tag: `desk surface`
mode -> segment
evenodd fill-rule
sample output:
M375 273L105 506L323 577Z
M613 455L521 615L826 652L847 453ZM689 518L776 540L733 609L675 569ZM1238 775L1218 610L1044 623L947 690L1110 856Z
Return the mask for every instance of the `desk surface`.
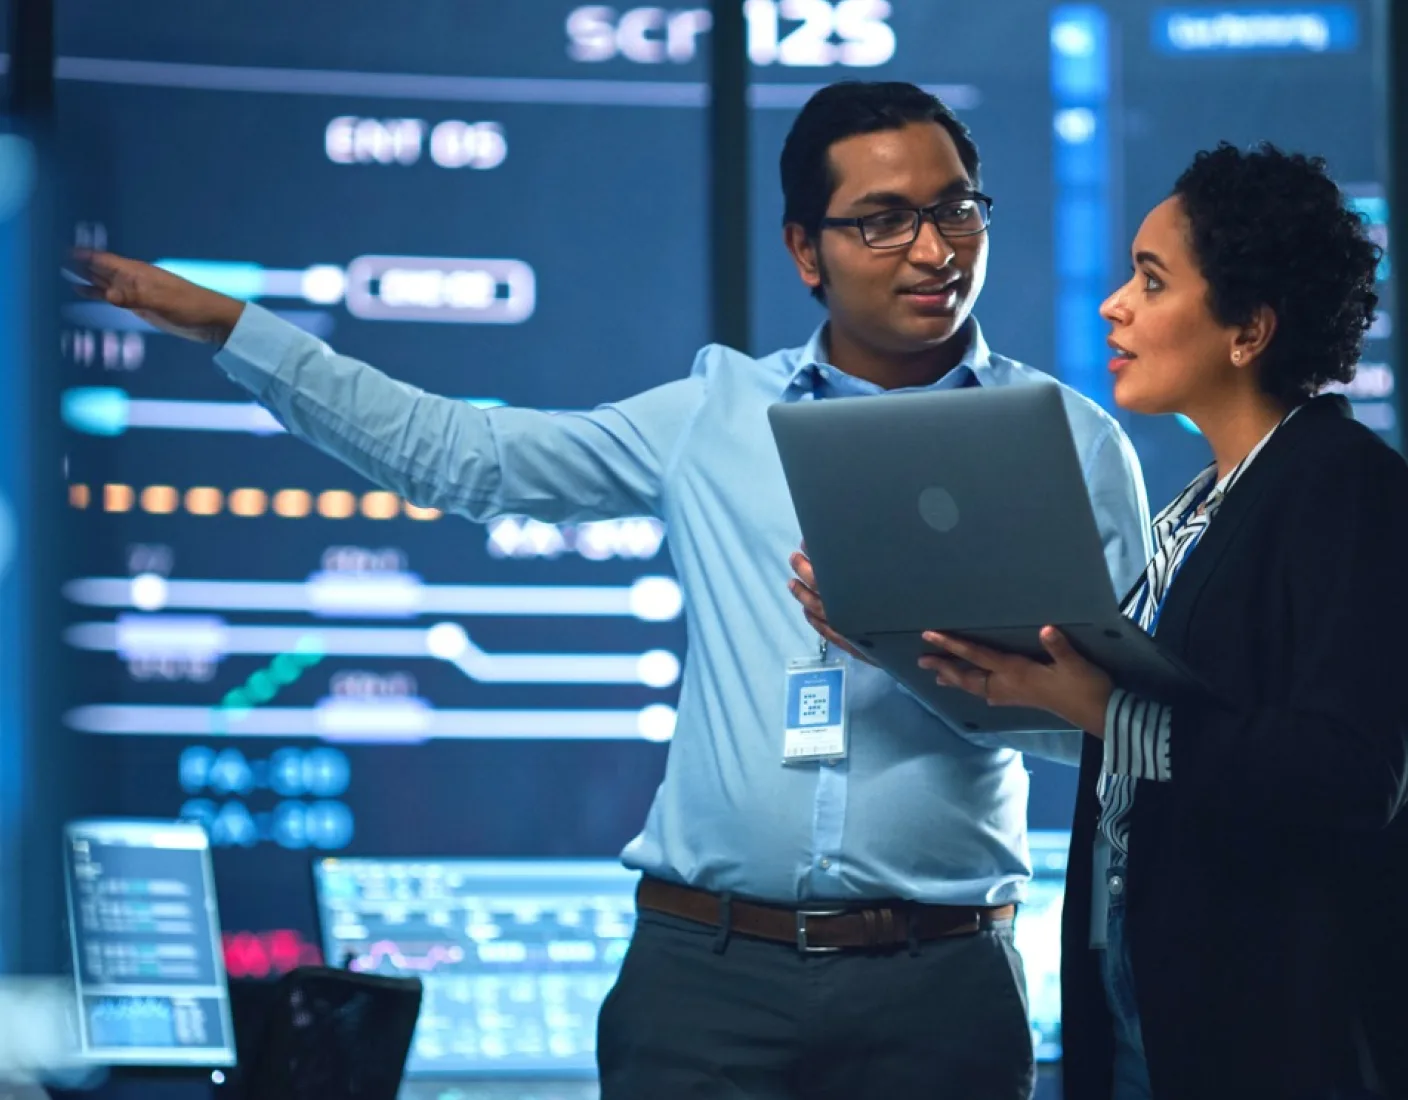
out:
M400 1100L598 1100L599 1092L594 1082L582 1081L493 1080L469 1082L432 1082L425 1080L405 1083L400 1094ZM110 1081L91 1091L80 1093L53 1093L58 1100L216 1100L208 1084L179 1081L146 1081L130 1078ZM1062 1100L1057 1066L1041 1066L1034 1100Z

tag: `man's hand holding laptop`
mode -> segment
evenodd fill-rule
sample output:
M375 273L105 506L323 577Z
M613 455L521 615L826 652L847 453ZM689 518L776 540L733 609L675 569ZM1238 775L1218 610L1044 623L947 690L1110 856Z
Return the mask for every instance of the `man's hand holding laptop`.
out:
M1048 663L1006 653L937 632L924 632L924 640L940 652L920 658L918 665L934 673L938 682L984 699L989 705L1035 707L1057 715L1094 736L1103 738L1106 713L1114 686L1108 674L1076 652L1061 631L1049 625L1041 630L1040 639L1051 659ZM810 561L803 548L789 558L796 578L789 582L789 590L802 606L807 622L832 645L863 661L869 660L837 632L828 621Z

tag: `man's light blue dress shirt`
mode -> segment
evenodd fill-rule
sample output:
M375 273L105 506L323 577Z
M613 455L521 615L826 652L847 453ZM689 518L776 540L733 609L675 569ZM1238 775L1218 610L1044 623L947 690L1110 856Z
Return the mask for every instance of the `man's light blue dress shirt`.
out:
M666 772L642 831L622 853L626 864L660 878L773 902L899 898L949 904L999 904L1021 899L1028 868L1024 751L1075 764L1082 735L1074 732L977 736L953 730L876 668L853 661L848 671L849 757L836 765L782 766L784 675L788 660L815 655L818 641L788 591L789 559L801 538L766 416L768 405L783 401L881 392L877 386L843 373L825 362L824 327L804 346L757 359L717 345L700 350L689 376L592 411L559 413L513 408L482 409L400 383L251 304L216 361L293 432L417 505L458 513L481 522L509 513L555 523L650 515L662 518L687 609L688 652ZM1115 587L1123 593L1147 562L1148 514L1139 463L1124 433L1098 406L1066 388L1067 406ZM929 388L1056 383L1039 371L990 352L974 319L963 364Z

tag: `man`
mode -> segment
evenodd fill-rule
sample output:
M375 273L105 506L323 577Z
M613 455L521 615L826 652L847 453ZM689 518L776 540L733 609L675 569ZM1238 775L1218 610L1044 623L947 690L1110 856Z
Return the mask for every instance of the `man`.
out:
M216 361L297 433L407 499L482 520L517 512L551 523L648 513L664 518L689 613L690 647L665 777L641 834L625 848L624 862L643 871L636 935L599 1020L598 1054L604 1098L945 1096L1005 1100L1029 1096L1034 1076L1020 960L1012 946L1011 922L1027 876L1023 748L1075 762L1079 735L1048 733L982 739L952 730L876 668L847 661L850 757L783 766L785 678L789 660L816 656L817 640L787 594L788 560L800 537L765 414L773 402L918 389L1043 382L1039 372L990 353L971 310L985 282L990 202L979 191L979 155L965 127L939 101L906 83L848 83L821 89L799 114L781 156L786 242L802 281L825 303L830 318L805 346L756 359L716 345L701 350L689 377L585 414L477 408L409 388L270 317L141 264L105 255L88 257L97 297L134 309L168 331L224 345ZM1091 403L1067 391L1071 420L1114 578L1121 590L1144 568L1147 512L1136 458L1116 424Z

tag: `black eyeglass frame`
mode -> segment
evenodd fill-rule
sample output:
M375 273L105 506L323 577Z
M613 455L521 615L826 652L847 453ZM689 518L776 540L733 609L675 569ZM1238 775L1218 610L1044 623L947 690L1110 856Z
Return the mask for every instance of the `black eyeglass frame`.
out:
M873 214L856 217L823 217L819 224L821 228L857 228L863 241L870 248L882 250L909 247L917 238L924 220L931 221L940 235L946 239L962 239L979 236L990 228L994 199L983 193L975 190L961 196L946 199L925 207L891 207ZM873 218L891 215L897 212L909 212L913 218L912 233L906 240L884 244L873 244L867 235L866 222ZM939 213L943 208L976 201L983 210L983 224L978 229L956 232L940 223Z

